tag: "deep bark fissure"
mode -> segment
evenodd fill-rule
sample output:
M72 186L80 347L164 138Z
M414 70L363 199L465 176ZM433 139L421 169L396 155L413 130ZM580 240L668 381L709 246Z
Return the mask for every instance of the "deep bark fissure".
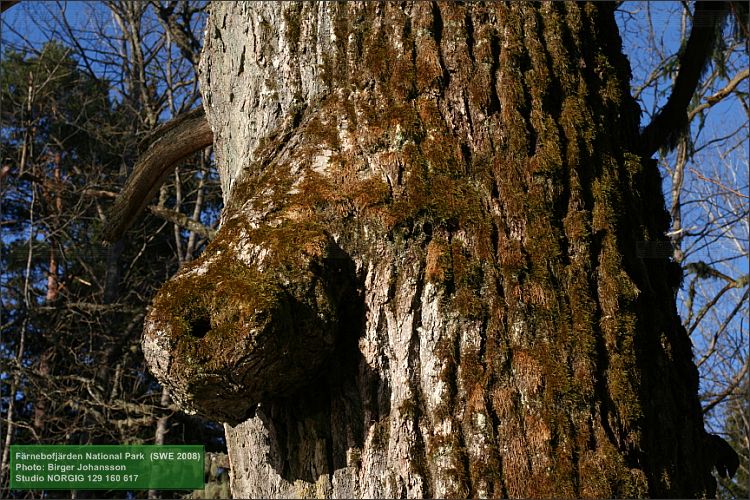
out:
M472 62L472 68L476 61L474 53L474 46L475 42L474 37L474 29L472 17L471 13L468 9L464 18L464 22L466 31L466 35L467 49L470 61Z
M437 48L437 52L438 60L442 75L442 88L447 88L450 83L450 74L446 66L442 49L443 28L444 28L440 5L438 1L433 0L431 4L432 6L432 13L435 44Z

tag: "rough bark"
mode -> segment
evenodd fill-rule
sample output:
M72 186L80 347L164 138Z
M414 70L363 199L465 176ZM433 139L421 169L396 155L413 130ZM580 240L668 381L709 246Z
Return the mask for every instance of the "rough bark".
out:
M219 2L212 5L200 68L204 105L212 129L225 202L220 231L201 257L187 266L157 295L144 332L144 351L154 372L182 406L226 422L233 494L238 497L541 497L696 496L714 493L712 441L704 432L690 343L677 315L672 292L681 279L678 267L666 258L638 254L643 242L667 242L668 220L656 165L638 156L638 109L628 92L629 66L622 53L611 5L570 3L312 2L305 3Z

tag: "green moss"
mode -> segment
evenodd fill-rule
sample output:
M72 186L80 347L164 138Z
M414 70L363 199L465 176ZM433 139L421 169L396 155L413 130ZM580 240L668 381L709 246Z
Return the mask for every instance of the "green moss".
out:
M377 451L387 451L390 433L390 421L388 417L386 417L376 422L373 426L371 442L372 448Z
M644 162L639 156L632 153L625 152L623 161L626 171L628 174L631 186L634 190L638 188L636 182L638 178L644 171Z
M338 130L335 121L330 120L328 123L323 123L320 116L314 116L307 124L305 128L305 133L314 144L323 144L331 148L337 148L340 146ZM324 115L323 119L327 118L331 118Z
M413 421L417 418L419 413L419 409L417 403L412 399L404 399L398 407L399 413L407 419Z
M283 12L283 16L286 24L286 40L290 47L292 56L297 53L300 39L300 20L303 4L299 2L290 2Z
M484 267L482 261L476 256L472 255L470 251L461 240L454 238L451 243L451 264L450 271L445 274L450 280L449 286L454 290L451 300L451 307L465 318L472 319L480 319L486 311L486 305L482 294L484 282Z
M368 69L370 74L378 80L383 81L387 80L389 73L388 62L393 60L393 55L389 50L384 31L380 31L372 36L365 44L364 55L364 67Z
M434 435L430 441L428 455L430 462L435 463L445 463L447 457L447 465L439 471L443 484L451 485L455 488L446 492L446 498L460 498L471 496L470 481L470 477L468 467L468 459L466 449L461 442L461 438L459 432L453 432L446 435ZM460 428L457 422L453 422L452 428Z
M262 321L257 315L274 309L282 291L253 270L222 253L209 272L202 274L192 274L187 277L168 282L154 301L154 309L160 312L173 328L171 335L176 340L175 357L187 366L201 367L205 371L220 371L233 363L237 345L247 335L242 326L250 322Z
M600 442L600 447L595 451L587 451L581 458L579 462L580 474L587 479L581 486L581 496L585 497L634 498L643 498L648 496L649 492L643 472L636 469L630 469L625 463L619 451L610 443L605 440Z

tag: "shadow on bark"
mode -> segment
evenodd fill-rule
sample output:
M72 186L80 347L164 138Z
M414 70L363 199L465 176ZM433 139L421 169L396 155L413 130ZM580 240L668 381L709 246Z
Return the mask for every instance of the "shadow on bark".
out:
M325 370L292 395L261 402L256 413L268 430L270 440L267 461L283 479L292 483L297 480L315 483L320 476L348 466L359 466L357 450L362 449L369 425L382 425L382 419L390 415L391 387L366 361L359 349L359 340L364 334L366 310L362 294L362 284L358 280L356 290L347 297L342 299L336 347ZM341 274L353 276L354 264L348 257L336 261L338 265L348 268ZM363 400L362 394L370 396Z

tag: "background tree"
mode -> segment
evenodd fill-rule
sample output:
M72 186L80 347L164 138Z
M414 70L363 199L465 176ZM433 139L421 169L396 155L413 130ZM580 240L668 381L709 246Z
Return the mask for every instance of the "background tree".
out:
M684 280L677 297L683 322L693 341L695 357L701 374L701 399L708 426L716 432L728 435L746 464L748 452L747 444L742 445L742 434L733 434L742 429L733 415L747 394L748 364L748 334L746 316L748 293L748 224L748 179L747 148L749 133L747 18L746 5L730 5L729 22L714 44L710 63L685 112L687 124L674 152L660 151L659 160L672 222L669 234L673 243L673 259L683 267ZM653 4L646 2L626 2L620 8L619 17L626 49L634 69L633 91L648 122L666 102L680 66L678 59L686 49L693 14L686 4ZM747 489L746 480L738 476L739 491ZM676 44L669 39L670 32L681 42Z

